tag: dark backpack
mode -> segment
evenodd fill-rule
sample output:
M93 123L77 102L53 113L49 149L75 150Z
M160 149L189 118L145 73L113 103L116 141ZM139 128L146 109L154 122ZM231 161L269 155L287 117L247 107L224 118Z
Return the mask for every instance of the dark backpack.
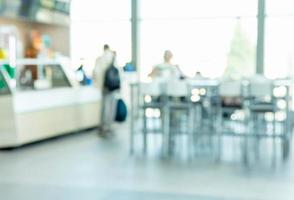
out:
M116 110L115 121L120 122L124 122L126 120L127 116L127 107L125 103L122 99L118 99L117 104Z
M111 66L107 69L105 73L104 86L109 91L113 91L119 89L120 89L120 78L119 71L116 67L112 65L113 66Z

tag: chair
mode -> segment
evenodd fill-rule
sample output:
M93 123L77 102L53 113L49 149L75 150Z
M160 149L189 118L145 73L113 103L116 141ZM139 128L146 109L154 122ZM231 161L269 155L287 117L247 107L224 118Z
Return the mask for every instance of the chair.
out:
M167 82L165 86L165 92L166 104L164 107L164 140L163 147L164 155L170 155L174 149L174 142L176 145L178 141L174 141L176 136L183 136L183 133L187 133L188 137L188 154L192 153L192 148L193 142L192 144L193 120L193 108L190 100L191 92L186 81L173 80ZM186 117L186 126L182 125L184 120L182 120L185 115ZM183 126L186 129L183 130Z
M282 143L282 152L283 160L286 161L289 157L292 138L293 128L293 112L290 112L291 107L292 103L292 99L290 95L290 91L292 84L293 86L293 81L288 79L278 79L274 81L274 90L273 94L277 99L277 106L278 110L283 110L285 114L285 118L282 122L283 130L283 134L281 135Z
M228 109L229 110L241 109L242 107L241 103L242 91L242 81L240 80L236 81L225 81L221 82L219 90L220 95L222 98L222 106L224 110ZM227 98L230 100L226 101L226 99Z
M243 110L243 92L244 94L243 87L243 82L240 80L231 80L229 81L222 81L220 85L219 92L221 98L221 102L222 106L221 105L222 113L222 127L225 128L226 123L230 123L227 125L231 125L232 119L236 125L237 120L236 120L232 117L235 112L239 110ZM238 127L232 126L229 130L225 130L224 133L229 134L235 134L235 131L236 133Z
M273 81L262 77L250 79L246 89L246 94L244 94L245 106L249 113L248 117L249 117L247 126L249 129L245 136L244 153L244 161L247 165L249 161L248 146L248 138L253 136L254 140L253 145L254 152L256 159L259 159L260 143L260 138L272 138L273 148L273 156L272 163L274 167L276 160L276 140L279 136L277 135L276 122L276 115L278 111L277 103L278 99L274 94L274 90L275 86ZM271 123L267 122L266 118L266 113L272 113ZM269 129L269 124L271 124L271 129Z
M195 147L200 146L201 150L205 150L207 146L211 152L215 146L213 142L213 136L219 136L220 130L220 114L221 108L220 110L221 103L220 105L219 88L219 81L210 79L203 79L201 80L193 80L189 81L189 84L191 92L191 99L193 107L194 112L193 135L193 141ZM218 145L217 154L217 159L219 159L219 154L220 150Z
M243 101L244 85L243 87L244 83L242 80L225 80L220 83L219 94L220 94L221 102L221 126L222 130L220 134L220 138L223 138L225 136L232 136L235 144L235 140L236 136L240 136L243 134L244 130L245 123L244 118L240 117L237 117L239 112L240 113L245 114L244 109ZM223 139L220 139L219 144L220 142L220 151L223 151ZM220 156L222 156L222 152L220 152Z
M146 153L147 151L147 134L152 131L153 132L157 132L162 133L163 131L163 122L161 122L161 130L152 130L148 127L148 123L154 116L149 115L155 110L159 111L159 113L157 112L155 118L160 119L162 119L163 113L163 109L165 104L163 96L163 84L162 82L154 81L155 82L147 83L140 83L139 88L139 93L141 105L140 107L143 111L143 152Z

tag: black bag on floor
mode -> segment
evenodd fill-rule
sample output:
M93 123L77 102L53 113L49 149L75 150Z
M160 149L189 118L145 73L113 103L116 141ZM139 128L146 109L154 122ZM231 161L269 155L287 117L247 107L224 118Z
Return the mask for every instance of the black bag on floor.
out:
M115 121L120 122L124 122L126 120L127 116L127 107L124 101L120 98L119 100L118 98L116 110Z

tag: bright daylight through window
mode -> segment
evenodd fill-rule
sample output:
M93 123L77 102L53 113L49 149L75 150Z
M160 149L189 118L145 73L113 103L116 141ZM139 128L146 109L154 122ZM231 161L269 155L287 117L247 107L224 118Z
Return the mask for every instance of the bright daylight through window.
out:
M140 36L141 77L145 77L151 70L153 66L162 60L162 55L164 50L169 49L174 53L174 63L178 64L184 73L189 76L193 76L197 71L201 72L204 76L213 77L228 76L232 78L238 78L251 75L255 70L255 58L257 23L257 0L225 0L221 1L215 0L208 0L204 1L200 0L142 0L140 10L141 13Z
M73 63L76 68L81 64L79 59L83 58L85 67L88 72L91 73L94 66L95 60L98 56L102 54L104 44L109 44L113 50L118 51L117 61L119 66L123 66L127 62L131 62L131 22L130 24L131 9L130 0L73 0L71 7L71 54L73 59Z
M294 8L294 0L266 0L266 15L265 44L265 75L270 78L284 78L287 76L294 76Z
M256 60L258 0L252 0L160 0L140 0L138 25L139 38L139 68L141 78L146 78L153 66L161 62L164 50L170 49L174 55L174 63L179 65L185 75L192 76L199 71L204 76L213 78L222 76L237 79L251 75L255 72ZM102 53L102 46L106 43L110 44L112 48L118 52L118 65L122 66L131 61L132 44L131 35L131 0L110 0L106 1L100 0L73 0L71 15L71 39L72 43L71 50L74 66L78 67L83 57L86 69L91 71L96 57ZM270 78L280 78L294 74L294 38L294 13L294 1L290 0L266 0L265 33L263 37L265 38L264 69L265 75Z

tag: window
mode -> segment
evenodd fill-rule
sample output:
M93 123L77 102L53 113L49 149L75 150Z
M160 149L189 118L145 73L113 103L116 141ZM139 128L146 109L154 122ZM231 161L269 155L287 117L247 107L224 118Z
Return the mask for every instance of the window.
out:
M140 0L141 8L140 10L141 14L141 18L145 20L148 19L189 19L198 18L227 17L246 16L255 17L257 14L257 0L201 0Z
M86 70L92 69L95 63L96 57L102 55L103 51L103 45L108 43L113 51L114 49L117 53L117 62L120 67L131 60L131 25L129 21L111 21L107 22L103 21L99 22L91 21L93 22L85 21L79 21L77 22L73 22L71 27L72 35L72 50L71 55L75 62L74 62L76 69L79 65L80 58L84 58L85 62L84 65Z
M71 3L71 18L73 22L78 21L101 21L103 20L108 21L125 20L129 20L131 16L131 0L94 0L96 1L90 0L72 0Z
M131 24L130 20L131 16L131 0L77 0L73 0L71 10L71 55L73 59L73 64L75 68L78 68L81 63L80 59L83 58L86 72L91 74L95 63L96 58L103 54L103 44L110 44L111 49L117 51L117 65L122 66L126 63L131 61Z
M294 11L293 7L294 5L294 1L292 0L266 0L266 11L267 15L271 16L282 17L280 16L285 16L294 15Z
M294 17L294 9L293 11L294 4L294 0L278 0L280 1L272 0L267 0L266 5L266 12L267 14L265 28L265 75L270 78L284 78L288 76L294 75Z
M179 65L181 69L186 75L191 76L200 71L204 76L211 77L229 76L233 78L239 78L254 73L255 69L255 55L256 43L257 21L257 0L210 0L206 1L198 0L141 0L140 49L141 78L145 78L155 64L162 63L163 51L168 49L172 51L174 55L174 63Z

